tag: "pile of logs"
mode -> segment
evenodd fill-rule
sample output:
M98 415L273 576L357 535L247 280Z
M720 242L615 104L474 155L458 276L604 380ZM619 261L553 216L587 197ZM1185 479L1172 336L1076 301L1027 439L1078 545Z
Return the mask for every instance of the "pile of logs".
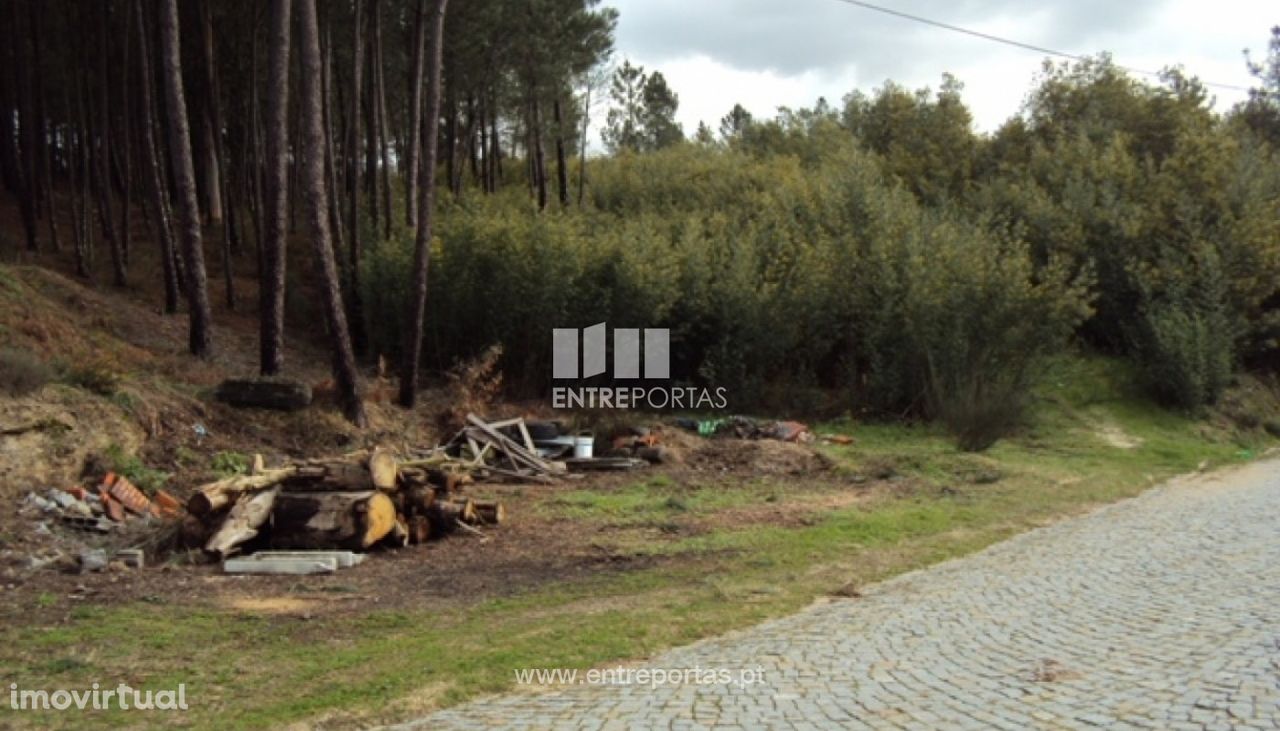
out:
M228 557L250 541L279 549L338 549L365 550L379 544L403 546L460 529L478 533L476 526L501 524L506 518L502 503L464 499L458 493L472 479L447 457L434 456L414 461L399 461L390 452L377 449L327 459L298 462L277 468L266 468L260 455L247 474L233 476L201 486L190 496L185 531L215 557Z

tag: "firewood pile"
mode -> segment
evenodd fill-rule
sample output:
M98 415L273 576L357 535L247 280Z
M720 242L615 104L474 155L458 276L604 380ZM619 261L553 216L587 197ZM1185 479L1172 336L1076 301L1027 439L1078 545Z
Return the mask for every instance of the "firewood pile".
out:
M474 480L458 461L443 455L399 461L389 450L373 449L332 458L302 461L269 469L258 456L247 474L232 476L198 487L188 500L184 532L190 542L197 542L211 555L224 558L252 546L294 550L343 549L362 551L378 545L404 546L458 531L482 533L482 527L502 524L506 511L500 502L468 499L460 493Z

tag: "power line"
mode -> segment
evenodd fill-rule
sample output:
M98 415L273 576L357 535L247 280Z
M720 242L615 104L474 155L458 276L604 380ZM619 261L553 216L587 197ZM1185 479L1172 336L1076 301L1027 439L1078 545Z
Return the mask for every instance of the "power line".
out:
M1069 53L986 33L915 15L859 0L837 0L840 2L888 15L985 40L1047 55L1077 61L1088 61L1088 57L1077 54ZM1250 91L1245 87L1234 85L1200 80L1204 86L1236 91ZM1158 72L1123 66L1116 64L1116 68L1132 73L1155 77L1161 76Z

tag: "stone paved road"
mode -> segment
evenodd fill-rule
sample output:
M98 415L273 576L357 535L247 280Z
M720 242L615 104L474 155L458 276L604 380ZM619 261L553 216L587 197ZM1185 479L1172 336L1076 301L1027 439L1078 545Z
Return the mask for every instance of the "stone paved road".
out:
M399 728L675 729L714 728L962 728L1086 728L1233 729L1280 728L1280 463L1271 461L1226 474L1177 482L1082 517L1030 532L976 554L870 587L863 598L818 604L798 614L660 655L647 668L764 668L764 683L756 685L586 686L497 697L443 711Z

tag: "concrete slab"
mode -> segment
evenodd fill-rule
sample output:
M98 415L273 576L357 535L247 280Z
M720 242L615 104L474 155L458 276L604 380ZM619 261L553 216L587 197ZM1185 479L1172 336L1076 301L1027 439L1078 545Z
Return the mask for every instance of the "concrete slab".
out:
M362 563L366 558L365 554L361 554L350 551L300 550L269 550L261 551L242 558L259 560L271 558L286 558L290 559L301 558L334 558L338 568L347 568Z
M335 572L339 565L334 557L316 558L276 558L256 559L248 557L224 560L223 567L225 573L235 574L309 575Z

